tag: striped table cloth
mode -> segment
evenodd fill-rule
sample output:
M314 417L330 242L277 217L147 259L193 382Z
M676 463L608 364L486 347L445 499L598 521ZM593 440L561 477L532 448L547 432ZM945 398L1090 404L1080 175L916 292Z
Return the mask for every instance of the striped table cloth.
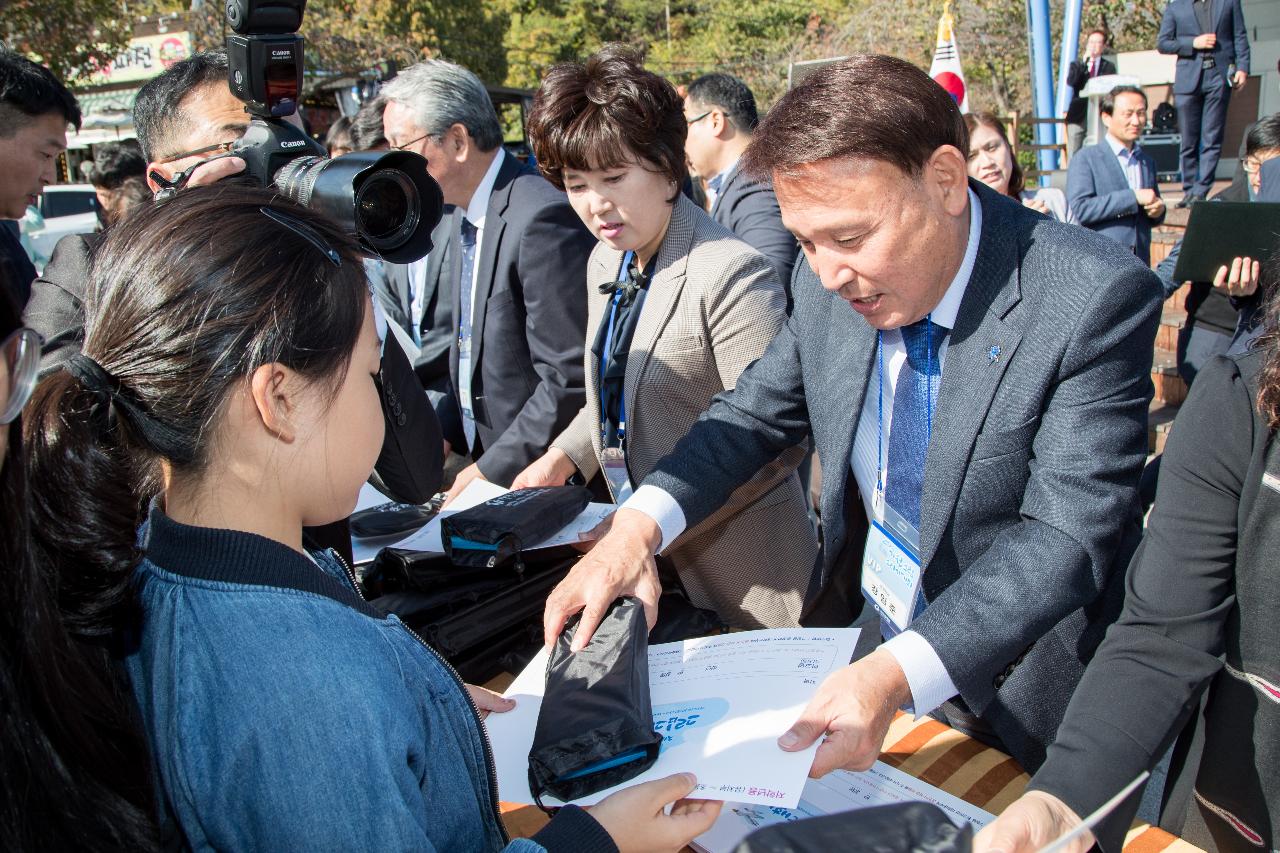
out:
M1030 778L1012 758L932 719L913 720L911 716L900 713L889 728L881 758L884 762L997 815L1023 793ZM1198 848L1158 828L1140 822L1134 825L1126 839L1125 853L1194 853ZM548 818L535 807L504 803L502 807L504 821L512 837L529 837L545 824Z

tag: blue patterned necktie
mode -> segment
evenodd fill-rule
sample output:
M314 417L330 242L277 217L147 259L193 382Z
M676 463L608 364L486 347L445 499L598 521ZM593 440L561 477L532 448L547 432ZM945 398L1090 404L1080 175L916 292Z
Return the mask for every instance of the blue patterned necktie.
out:
M472 311L473 275L477 237L477 227L464 217L461 221L460 236L460 243L462 251L459 288L460 300L460 314L459 333L460 347L466 347L466 351L470 353L473 309ZM464 433L470 449L474 449L475 439L475 424L473 411L469 405L464 407L463 418ZM460 364L460 373L467 373L458 377L460 383L465 383L466 393L464 399L470 400L471 383L470 358L465 366Z
M940 347L947 330L927 318L900 329L908 357L898 375L894 396L887 460L886 504L918 531L920 526L921 498L933 410L936 405L940 384Z

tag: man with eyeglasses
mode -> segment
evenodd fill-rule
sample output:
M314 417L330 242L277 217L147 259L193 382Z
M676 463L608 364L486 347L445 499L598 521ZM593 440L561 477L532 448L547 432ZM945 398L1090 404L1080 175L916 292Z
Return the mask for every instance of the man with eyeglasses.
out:
M67 146L66 131L69 124L79 128L81 113L74 97L48 69L8 49L0 49L0 269L4 282L0 289L21 310L28 300L36 270L19 242L16 221L23 218L29 205L35 205L44 186L55 181L57 159Z
M780 209L773 189L767 184L751 180L738 169L739 160L751 142L753 133L759 121L754 95L744 82L728 74L716 73L702 76L689 84L684 100L684 112L689 128L685 146L687 158L694 171L707 180L707 192L712 218L769 259L773 264L788 295L788 313L791 305L790 288L791 276L799 251L798 242L783 224Z
M449 448L473 461L459 473L450 492L450 500L478 478L508 486L566 428L585 402L584 343L586 336L585 265L596 242L562 194L533 169L505 151L498 117L483 83L465 67L431 59L403 70L381 90L386 99L384 131L391 146L423 154L448 203L460 211L450 248L455 255L451 265L453 324L449 365L450 392L436 406Z
M143 86L135 101L133 120L147 165L147 181L152 191L206 186L239 174L246 165L242 158L224 155L248 128L249 118L242 103L229 92L227 55L221 50L195 54L177 63ZM372 482L382 491L403 502L420 504L428 501L440 485L442 474L441 435L438 421L424 397L406 353L393 341L385 342L379 381L387 433ZM96 240L62 242L47 267L35 287L49 289L45 306L61 301L63 307L26 319L47 341L42 367L48 373L80 350L84 336L83 300ZM350 556L350 539L345 522L308 530L312 542ZM294 115L287 120L301 125Z

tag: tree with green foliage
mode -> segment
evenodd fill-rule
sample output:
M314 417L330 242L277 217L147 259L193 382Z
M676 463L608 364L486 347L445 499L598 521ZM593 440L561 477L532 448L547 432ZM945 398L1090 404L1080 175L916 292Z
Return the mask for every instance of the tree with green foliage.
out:
M97 69L108 65L127 47L132 34L132 19L117 0L0 0L0 39L4 44L45 64L55 75L69 84L90 75Z

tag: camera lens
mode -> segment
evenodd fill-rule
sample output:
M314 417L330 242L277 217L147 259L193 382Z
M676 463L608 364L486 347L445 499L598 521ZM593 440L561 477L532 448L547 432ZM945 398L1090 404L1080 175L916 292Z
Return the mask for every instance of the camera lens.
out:
M373 247L381 251L400 246L417 228L420 218L418 194L408 176L398 169L380 169L369 175L356 193L355 208L357 229Z
M394 152L355 152L331 159L317 156L302 156L289 160L274 173L274 184L283 195L303 205L326 214L359 240L366 251L395 263L406 263L423 257L431 248L430 233L441 216L443 200L438 186L426 171L426 161L417 154Z

